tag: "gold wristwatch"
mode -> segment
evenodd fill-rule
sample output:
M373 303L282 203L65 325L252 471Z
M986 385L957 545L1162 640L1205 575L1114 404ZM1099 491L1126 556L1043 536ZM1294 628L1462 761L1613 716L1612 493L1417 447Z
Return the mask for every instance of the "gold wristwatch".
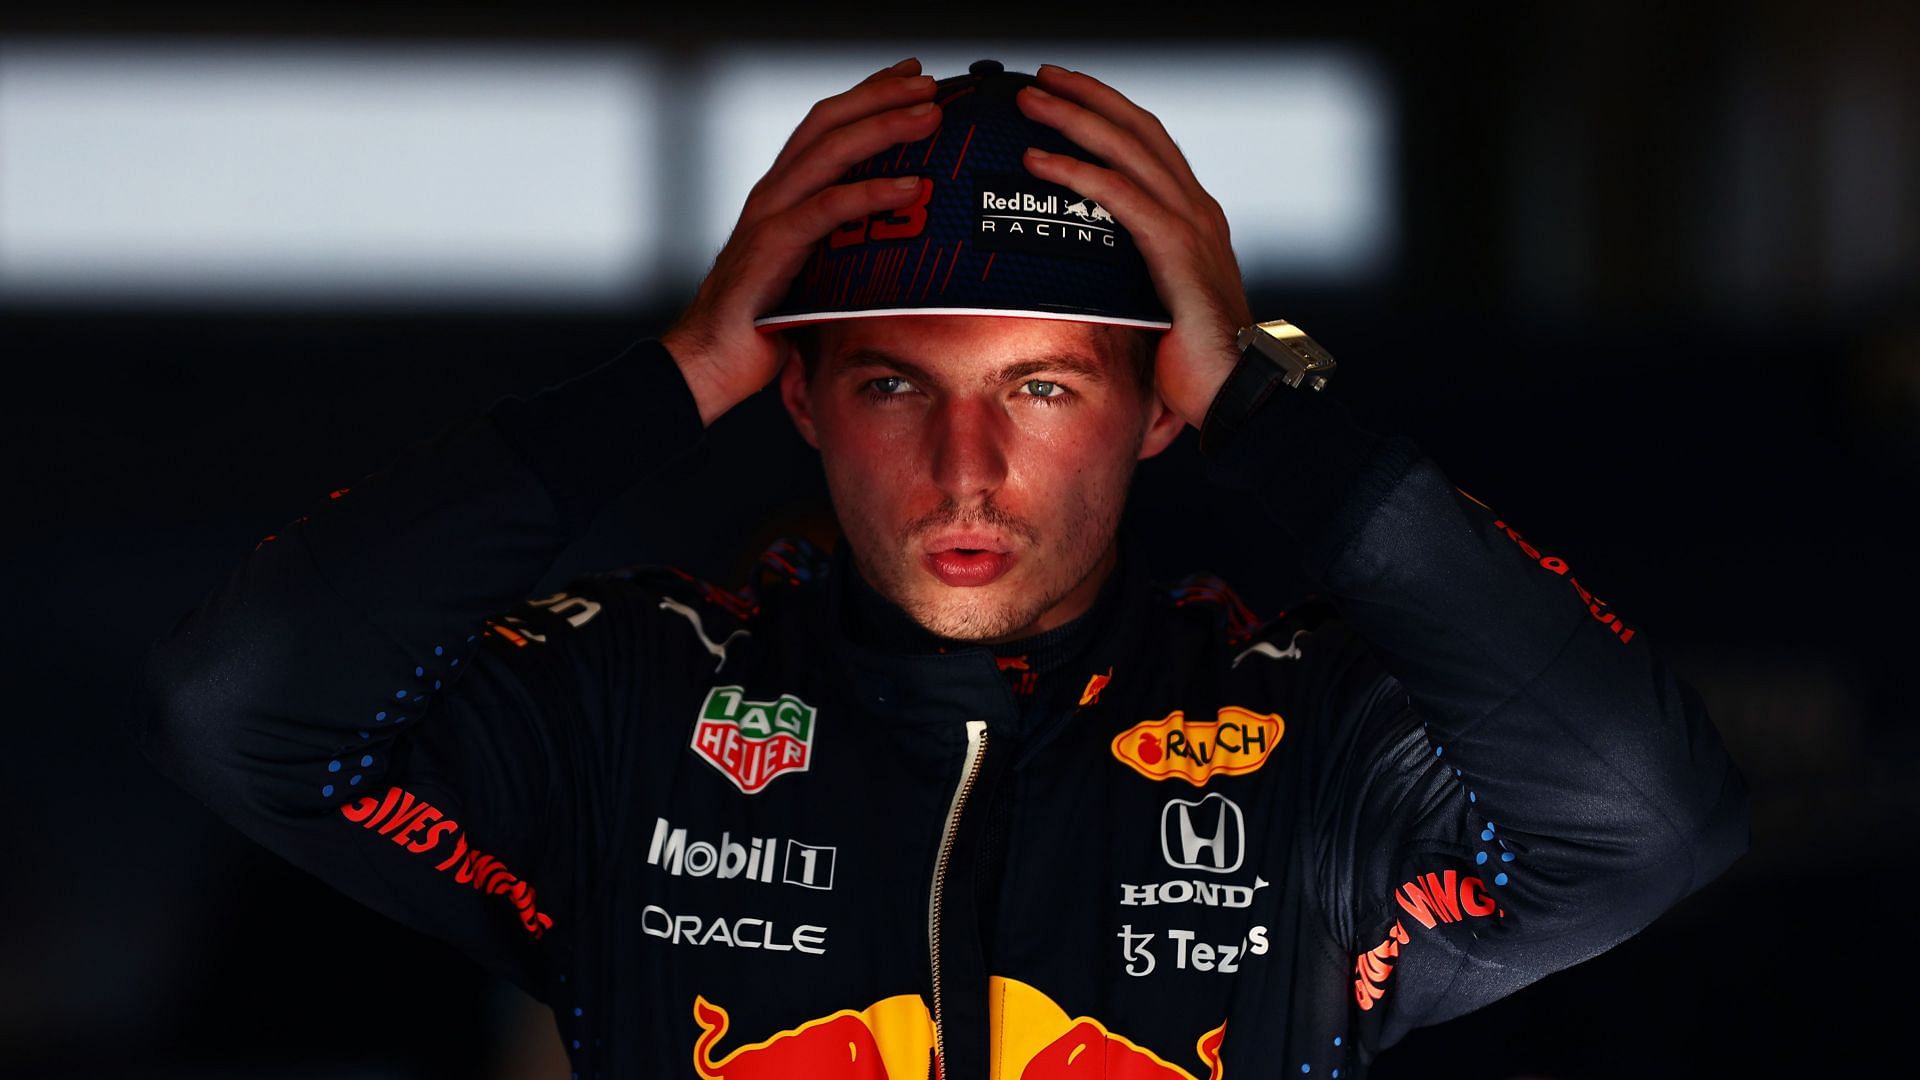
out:
M1255 323L1238 331L1237 344L1243 351L1256 350L1281 368L1288 387L1298 388L1304 382L1311 390L1323 390L1327 382L1327 374L1337 366L1332 357L1300 328L1283 319Z
M1201 452L1224 445L1247 417L1279 386L1323 391L1336 362L1322 347L1298 327L1283 319L1256 323L1238 330L1237 345L1243 350L1241 358L1211 402L1201 429Z

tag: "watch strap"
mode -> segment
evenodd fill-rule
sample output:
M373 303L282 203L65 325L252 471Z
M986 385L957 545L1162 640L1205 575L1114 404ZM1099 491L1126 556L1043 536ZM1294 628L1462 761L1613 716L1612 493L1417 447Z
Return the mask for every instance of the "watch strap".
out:
M1284 383L1284 372L1256 346L1248 346L1210 403L1200 430L1200 451L1204 455L1216 452L1230 442L1247 417Z

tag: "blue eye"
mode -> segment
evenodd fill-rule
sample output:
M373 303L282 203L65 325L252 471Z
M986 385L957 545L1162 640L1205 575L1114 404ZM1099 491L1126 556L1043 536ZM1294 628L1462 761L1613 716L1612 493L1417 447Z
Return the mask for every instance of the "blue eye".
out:
M1038 379L1029 379L1021 387L1027 392L1023 395L1032 401L1050 406L1062 403L1072 395L1067 389L1054 381Z
M912 390L912 384L902 376L882 376L867 381L864 387L865 397L879 401L904 397Z

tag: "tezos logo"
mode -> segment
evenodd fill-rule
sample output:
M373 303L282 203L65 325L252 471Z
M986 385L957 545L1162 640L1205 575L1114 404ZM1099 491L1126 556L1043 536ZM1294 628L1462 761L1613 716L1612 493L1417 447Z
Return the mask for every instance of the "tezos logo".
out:
M691 749L729 778L744 794L756 794L783 773L806 771L810 765L816 710L789 693L770 701L748 701L741 686L719 686L711 689L701 708L692 734Z
M664 818L657 818L646 861L673 876L712 877L720 879L743 879L763 883L781 882L819 890L832 890L836 847L808 845L788 838L783 860L779 838L747 837L735 840L730 832L721 832L718 844L703 840L689 842L686 828L675 828Z
M1214 721L1190 721L1177 709L1161 720L1138 723L1115 737L1111 745L1114 756L1141 775L1154 780L1178 778L1200 788L1215 774L1239 775L1253 772L1262 766L1284 733L1284 723L1277 713L1257 713L1234 705L1220 708Z
M1237 973L1244 959L1266 955L1270 950L1269 930L1265 925L1255 925L1237 942L1199 941L1197 932L1185 929L1167 929L1164 934L1174 946L1175 969L1222 973ZM1153 945L1156 935L1154 931L1134 931L1131 924L1122 924L1118 936L1122 944L1122 959L1126 973L1131 976L1142 977L1152 974L1158 965L1158 955Z

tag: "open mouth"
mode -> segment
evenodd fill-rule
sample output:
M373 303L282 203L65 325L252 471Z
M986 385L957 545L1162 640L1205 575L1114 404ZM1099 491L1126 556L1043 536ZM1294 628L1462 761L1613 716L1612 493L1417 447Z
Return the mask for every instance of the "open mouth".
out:
M924 557L925 565L934 576L947 586L964 588L984 586L1004 575L1016 559L1011 552L999 552L988 549L957 547L928 553Z

